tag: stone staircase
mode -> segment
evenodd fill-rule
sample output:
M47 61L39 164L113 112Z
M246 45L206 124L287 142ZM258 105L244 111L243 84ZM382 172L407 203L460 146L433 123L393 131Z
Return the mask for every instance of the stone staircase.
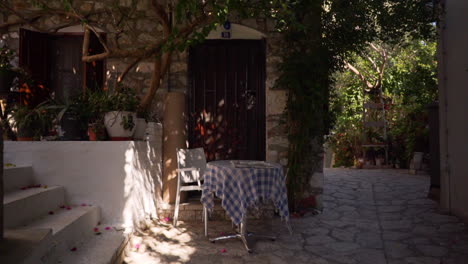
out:
M5 233L4 252L0 252L0 263L4 264L13 263L66 263L74 264L89 263L102 264L119 262L120 253L127 240L123 232L112 227L107 229L105 224L100 224L100 208L94 205L82 204L67 204L64 186L47 186L36 183L31 166L19 166L17 167L4 169L4 223Z

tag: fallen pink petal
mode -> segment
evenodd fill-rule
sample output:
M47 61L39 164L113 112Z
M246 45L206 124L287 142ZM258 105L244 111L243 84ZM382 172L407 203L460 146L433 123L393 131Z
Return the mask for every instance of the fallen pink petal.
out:
M98 229L97 227L93 229L95 233L96 232L99 232L99 227Z
M163 220L163 221L168 222L172 221L171 220L169 217L165 217Z
M74 247L69 250L73 252L77 250L77 248L75 247Z
M105 227L105 230L110 230L112 228L110 227Z
M67 210L71 210L72 208L68 206L69 207L66 207Z
M223 236L226 234L224 232L220 232L220 235Z
M135 247L137 249L141 248L140 247L140 244L136 244Z
M220 252L222 253L226 253L228 251L225 249L221 249Z
M87 206L87 204L86 203L82 203L81 206Z

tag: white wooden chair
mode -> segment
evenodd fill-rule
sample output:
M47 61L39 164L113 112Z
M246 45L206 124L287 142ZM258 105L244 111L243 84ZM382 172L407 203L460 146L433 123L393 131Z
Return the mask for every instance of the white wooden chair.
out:
M177 155L177 163L178 167L177 172L177 185L176 200L173 223L174 226L177 226L178 217L180 201L180 195L182 191L202 191L202 186L201 181L203 177L206 167L206 159L205 154L203 148L196 148L194 149L176 149ZM207 210L205 206L203 206L203 217L205 229L205 236L207 236ZM191 183L198 183L195 185L186 185Z

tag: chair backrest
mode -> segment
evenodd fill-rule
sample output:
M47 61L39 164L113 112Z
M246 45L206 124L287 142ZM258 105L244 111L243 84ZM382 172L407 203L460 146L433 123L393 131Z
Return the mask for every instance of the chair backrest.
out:
M198 169L198 171L181 171L180 174L181 178L180 178L183 183L189 183L196 182L202 180L206 167L206 159L205 154L203 148L196 148L192 149L176 149L177 153L177 163L179 169L194 168Z

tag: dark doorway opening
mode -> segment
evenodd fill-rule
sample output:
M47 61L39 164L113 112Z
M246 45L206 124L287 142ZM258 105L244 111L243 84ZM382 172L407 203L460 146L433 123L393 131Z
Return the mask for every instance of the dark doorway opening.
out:
M189 52L189 89L188 93L189 125L189 144L191 148L198 147L204 147L208 161L226 159L265 160L265 65L266 61L264 40L208 40L201 44L191 48Z
M89 63L81 62L82 53L83 33L67 33L49 34L20 29L20 66L28 72L37 84L31 91L32 105L39 103L49 98L53 91L55 94L55 98L60 101L66 101L71 97L75 96L88 89L98 89L103 87L104 83L104 76L105 62L102 61ZM96 36L91 35L90 42L90 54L97 54L103 52L103 48Z

